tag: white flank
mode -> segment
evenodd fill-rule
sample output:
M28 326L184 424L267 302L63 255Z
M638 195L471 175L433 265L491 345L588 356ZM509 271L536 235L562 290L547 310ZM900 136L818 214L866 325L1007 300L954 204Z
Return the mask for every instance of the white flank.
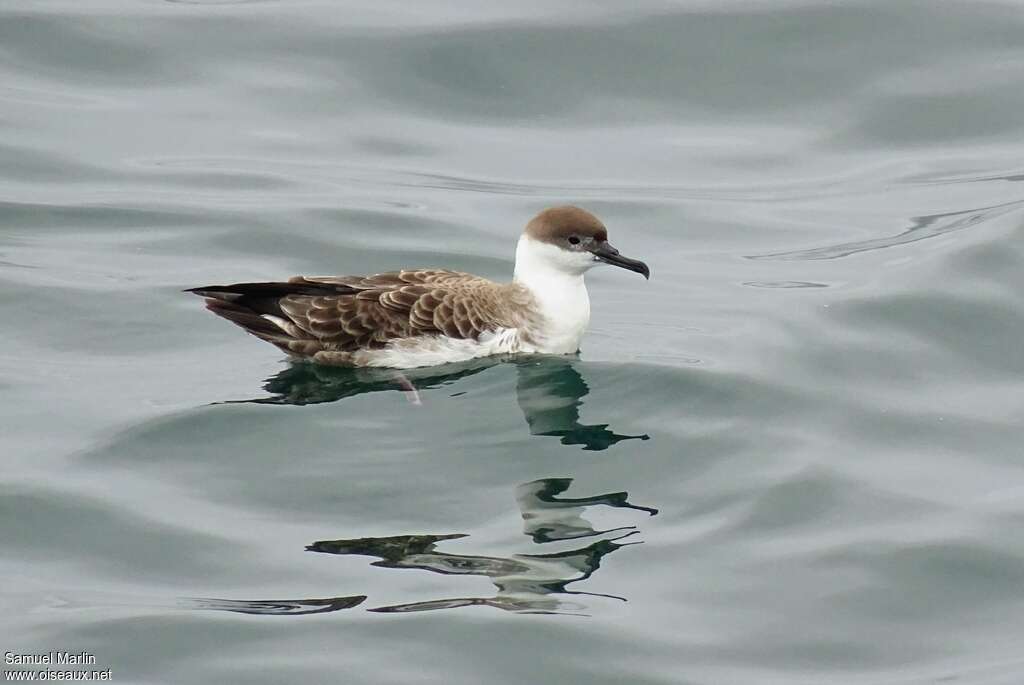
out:
M412 368L464 361L486 356L524 351L520 341L517 329L500 329L495 332L483 335L479 340L453 338L442 335L425 335L396 340L379 350L365 350L354 353L353 358L357 365L371 367Z

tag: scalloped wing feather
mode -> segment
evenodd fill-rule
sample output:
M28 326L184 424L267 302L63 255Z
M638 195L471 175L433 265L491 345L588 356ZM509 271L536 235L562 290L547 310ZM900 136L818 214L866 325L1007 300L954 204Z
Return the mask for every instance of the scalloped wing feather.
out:
M355 292L330 295L286 295L279 300L280 307L288 320L279 324L289 336L314 344L323 351L351 351L380 348L392 341L426 335L442 335L461 340L475 340L501 329L515 328L521 324L527 298L516 286L497 284L487 279L460 272L441 270L412 270L378 274L364 277L350 276L316 278L298 277L290 279L291 284L327 284L347 286Z

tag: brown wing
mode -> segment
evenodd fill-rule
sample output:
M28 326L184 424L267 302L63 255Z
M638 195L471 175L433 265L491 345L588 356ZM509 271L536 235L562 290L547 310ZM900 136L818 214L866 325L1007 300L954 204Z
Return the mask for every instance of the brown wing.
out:
M437 270L418 270L386 273L365 277L292 278L289 283L298 286L337 285L349 292L323 295L290 294L280 298L277 303L287 319L286 330L294 339L314 339L322 350L348 351L381 347L391 340L421 335L442 334L455 338L476 339L484 333L498 328L515 326L515 313L501 292L509 287L465 273Z

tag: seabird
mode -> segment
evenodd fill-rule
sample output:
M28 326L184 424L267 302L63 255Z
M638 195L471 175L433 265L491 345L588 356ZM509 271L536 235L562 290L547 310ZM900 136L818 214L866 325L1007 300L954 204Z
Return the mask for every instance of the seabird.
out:
M529 222L518 242L512 283L499 283L472 274L438 269L403 270L367 276L295 277L286 282L251 283L193 288L186 290L206 298L206 308L292 356L324 364L360 367L416 368L494 355L522 353L575 354L590 317L590 302L583 275L594 266L605 262L650 277L648 265L622 255L607 241L607 229L595 215L572 205L545 209Z

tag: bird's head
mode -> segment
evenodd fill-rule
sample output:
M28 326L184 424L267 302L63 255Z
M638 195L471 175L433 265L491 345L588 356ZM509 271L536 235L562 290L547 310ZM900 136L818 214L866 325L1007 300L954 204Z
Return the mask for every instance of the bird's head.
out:
M581 275L598 264L609 264L642 274L646 279L650 277L650 269L644 262L623 256L609 243L607 230L603 223L590 212L574 206L561 206L543 210L528 223L521 238L517 253L517 270L520 261L529 261L534 268L544 267L574 275Z

